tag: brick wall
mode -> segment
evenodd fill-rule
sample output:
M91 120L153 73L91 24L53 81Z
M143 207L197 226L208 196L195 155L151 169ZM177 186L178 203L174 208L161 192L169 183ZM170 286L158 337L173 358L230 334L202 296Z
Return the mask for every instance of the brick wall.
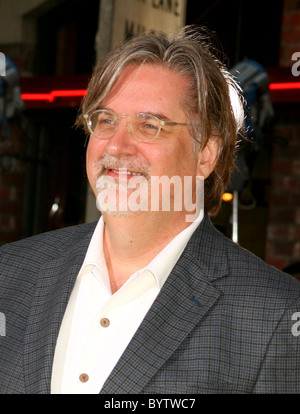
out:
M281 67L291 67L291 57L294 52L300 52L300 0L285 0L284 5L283 15L282 22L281 39L280 50L280 61L279 63Z
M0 131L0 246L5 243L17 240L21 237L23 226L23 205L26 170L26 163L20 159L20 155L25 153L24 142L22 135L17 124L10 123L8 135L4 135L2 129Z
M300 261L300 123L292 122L289 123L282 121L276 127L274 132L276 136L286 140L286 145L274 144L273 154L269 206L266 259L268 262L281 269L292 263Z
M273 134L281 139L281 143L285 141L286 145L274 144L271 175L271 186L270 191L266 254L266 261L281 269L292 263L300 262L300 109L300 95L298 102L292 104L287 102L280 105L280 109L277 108L277 124ZM282 23L280 51L280 67L291 69L293 62L291 58L294 52L300 52L300 0L285 0ZM300 83L300 76L292 79Z
M24 198L26 175L28 164L23 160L26 153L26 141L20 128L20 121L17 116L14 120L9 119L7 131L3 131L3 125L0 121L0 246L6 243L18 240L22 235L24 227ZM33 51L33 47L21 42L20 44L0 44L0 51L13 62L16 66L20 75L29 74L31 73Z

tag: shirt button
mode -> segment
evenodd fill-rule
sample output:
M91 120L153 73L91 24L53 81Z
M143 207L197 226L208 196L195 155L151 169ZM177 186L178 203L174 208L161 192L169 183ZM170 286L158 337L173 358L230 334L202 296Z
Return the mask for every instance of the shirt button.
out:
M100 321L100 325L103 327L107 327L111 324L110 323L109 319L105 318L102 318Z
M89 380L89 376L85 373L83 373L79 376L79 380L83 383L87 382Z

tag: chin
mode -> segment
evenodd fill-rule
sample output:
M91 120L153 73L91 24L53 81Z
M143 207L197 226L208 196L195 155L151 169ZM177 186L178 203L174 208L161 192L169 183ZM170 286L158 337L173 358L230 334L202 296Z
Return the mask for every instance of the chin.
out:
M111 216L118 217L128 217L135 216L147 210L147 200L142 200L145 202L141 205L135 205L133 209L129 204L127 199L119 200L114 198L110 199L104 198L99 193L96 202L96 206L99 211L103 214L107 214Z
M123 218L127 217L131 217L137 214L139 212L129 211L120 211L116 210L102 209L104 210L100 210L101 214L108 215L114 217L123 217Z

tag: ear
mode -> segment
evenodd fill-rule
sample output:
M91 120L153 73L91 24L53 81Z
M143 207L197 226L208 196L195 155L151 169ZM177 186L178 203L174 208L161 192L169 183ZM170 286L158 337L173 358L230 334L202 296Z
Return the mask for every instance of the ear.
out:
M220 151L220 141L215 138L210 138L207 143L203 149L199 151L198 156L198 160L197 171L199 176L203 176L205 180L211 173L214 169L218 160Z

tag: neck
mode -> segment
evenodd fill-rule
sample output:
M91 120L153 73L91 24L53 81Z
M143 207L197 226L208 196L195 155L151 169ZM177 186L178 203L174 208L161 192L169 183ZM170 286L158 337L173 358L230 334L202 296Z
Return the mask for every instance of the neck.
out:
M178 234L190 224L178 217L178 214L168 214L166 211L166 215L162 214L152 213L146 217L146 213L141 213L130 216L111 216L103 214L105 224L103 242L103 247L112 290L113 293L120 288L130 276L131 274L145 266Z

